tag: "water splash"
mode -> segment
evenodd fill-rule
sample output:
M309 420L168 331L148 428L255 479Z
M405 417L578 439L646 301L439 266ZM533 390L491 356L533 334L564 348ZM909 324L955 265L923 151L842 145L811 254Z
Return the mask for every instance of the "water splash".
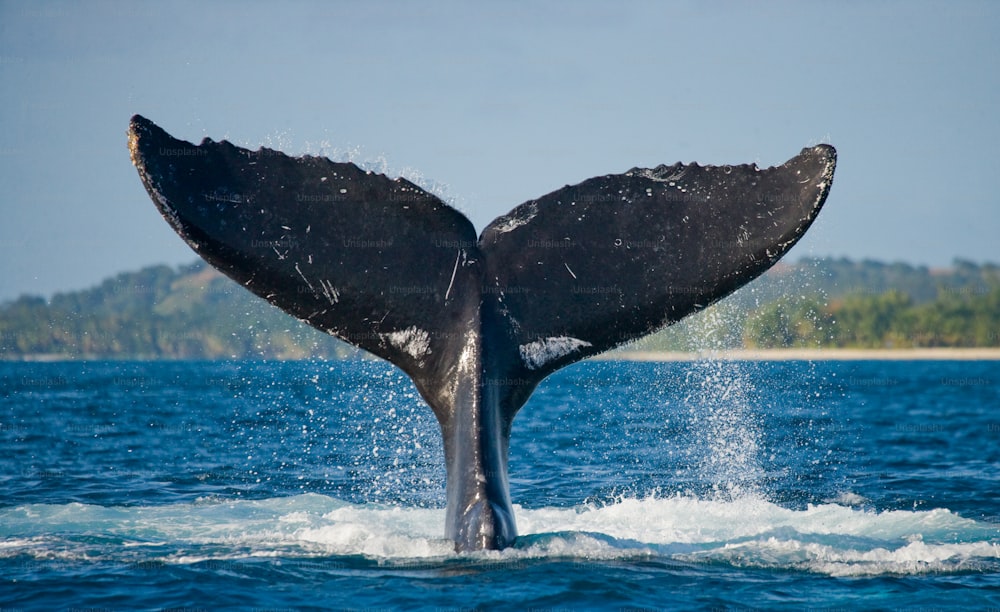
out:
M687 414L691 448L696 472L710 487L710 494L715 498L731 500L746 496L760 496L764 471L760 458L763 449L759 401L751 364L721 359L717 353L729 347L732 330L737 326L734 309L716 306L701 313L692 319L689 329L691 335L702 351L709 350L709 357L692 363L685 376L686 394L682 400Z
M514 549L459 554L439 533L444 510L350 503L317 494L273 499L233 501L208 500L175 505L106 507L75 503L63 505L36 504L0 509L0 562L9 559L59 560L66 563L121 563L136 567L152 564L181 565L210 562L245 562L263 558L280 558L284 564L310 559L333 564L407 566L422 560L438 567L506 562L516 571L519 561L580 559L592 562L671 560L697 564L723 564L735 567L756 567L839 576L911 575L996 570L1000 567L1000 534L995 525L964 518L948 510L870 512L827 503L793 511L760 499L746 498L735 501L704 500L685 496L626 498L614 503L558 508L516 509L523 533Z
M369 439L360 443L361 452L352 460L352 471L367 490L365 500L382 503L406 501L421 506L436 505L443 501L444 483L443 450L436 421L419 395L410 379L397 369L381 362L369 361L365 365L368 382L363 383L354 396L342 398L345 406L349 406L355 418L353 426L356 432Z
M230 384L234 398L230 432L233 445L244 451L241 469L248 493L292 493L309 491L334 494L349 501L430 506L441 503L444 492L443 452L436 421L405 374L385 362L359 359L345 368L344 363L326 364L321 362L245 364Z
M742 363L707 360L695 363L687 373L688 383L694 389L685 398L694 449L698 454L696 468L701 477L710 484L712 495L721 499L734 499L750 495L760 495L764 471L760 459L762 449L760 420L754 402L754 386Z

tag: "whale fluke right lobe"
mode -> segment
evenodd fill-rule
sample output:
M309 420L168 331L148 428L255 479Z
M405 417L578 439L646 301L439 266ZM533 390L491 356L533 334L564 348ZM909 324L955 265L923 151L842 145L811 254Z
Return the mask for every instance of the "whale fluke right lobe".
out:
M597 177L563 188L519 206L487 227L479 241L487 260L486 284L508 322L509 338L529 356L518 376L542 376L573 362L640 338L714 303L764 272L794 245L816 217L829 191L837 157L834 148L823 145L806 149L783 165L762 170L753 165L727 166L674 165Z

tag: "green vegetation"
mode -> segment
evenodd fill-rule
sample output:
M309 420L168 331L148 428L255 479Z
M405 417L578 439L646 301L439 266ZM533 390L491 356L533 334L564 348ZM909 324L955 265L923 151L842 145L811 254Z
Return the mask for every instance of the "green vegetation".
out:
M752 310L744 326L743 344L752 348L823 347L854 348L985 347L1000 347L1000 267L994 264L979 265L959 260L949 270L932 270L900 264L887 265L875 262L854 263L847 260L811 260L800 265L812 269L821 290L805 294L790 288L797 282L804 286L805 279L797 278L787 285L785 295Z
M944 292L934 301L918 304L908 295L892 289L881 295L854 294L823 304L814 299L784 299L773 302L753 313L745 326L744 339L747 346L762 348L808 347L883 348L950 347L1000 347L1000 284L983 293L967 295Z
M1000 347L1000 267L992 264L980 265L959 261L947 270L841 259L812 259L793 264L781 264L747 287L701 313L629 347L633 349L694 350L708 348L858 347L863 348L951 347ZM0 359L58 358L207 359L252 359L341 358L357 354L357 350L288 316L200 262L180 269L158 266L116 276L89 290L55 295L51 300L28 296L0 305Z
M296 320L251 294L237 284L200 262L177 270L164 266L150 267L134 273L123 273L94 288L83 291L56 295L48 302L39 297L24 297L0 306L0 359L41 358L227 359L268 358L290 359L312 357L336 358L355 353L353 348Z
M1000 347L1000 266L957 261L947 270L936 270L899 263L888 264L872 261L855 262L847 259L807 259L794 264L779 264L765 275L719 303L629 347L633 349L687 351L709 349L758 348L905 348L928 347Z

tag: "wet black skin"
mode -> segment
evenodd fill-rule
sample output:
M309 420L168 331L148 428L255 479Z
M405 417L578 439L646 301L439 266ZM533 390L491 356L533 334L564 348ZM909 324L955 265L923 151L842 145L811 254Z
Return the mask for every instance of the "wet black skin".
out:
M832 183L837 153L827 144L809 148L777 167L672 165L592 178L525 203L491 223L479 237L466 217L416 185L317 157L292 157L265 148L254 151L207 139L198 145L176 139L138 114L131 121L128 134L130 154L145 187L164 218L201 257L254 293L316 327L391 362L408 374L438 419L444 442L447 482L446 535L459 551L503 548L513 544L517 533L509 492L507 460L512 420L537 385L555 370L659 330L719 300L767 270L801 237L821 209Z

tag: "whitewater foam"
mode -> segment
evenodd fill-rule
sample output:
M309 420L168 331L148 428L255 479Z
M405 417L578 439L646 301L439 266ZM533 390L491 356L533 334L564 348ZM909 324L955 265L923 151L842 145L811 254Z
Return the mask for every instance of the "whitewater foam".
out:
M1000 565L1000 526L964 518L948 510L874 512L831 503L790 510L756 497L727 501L678 496L666 498L626 498L610 504L529 509L514 507L522 536L512 550L456 554L441 532L444 509L349 503L314 493L292 497L250 501L219 501L144 507L105 507L81 504L20 506L0 510L0 559L18 556L79 562L166 563L180 564L255 558L321 558L359 556L390 564L461 558L471 562L555 558L581 558L591 560L624 560L650 557L697 563L716 563L818 573L834 576L864 576L964 571Z

